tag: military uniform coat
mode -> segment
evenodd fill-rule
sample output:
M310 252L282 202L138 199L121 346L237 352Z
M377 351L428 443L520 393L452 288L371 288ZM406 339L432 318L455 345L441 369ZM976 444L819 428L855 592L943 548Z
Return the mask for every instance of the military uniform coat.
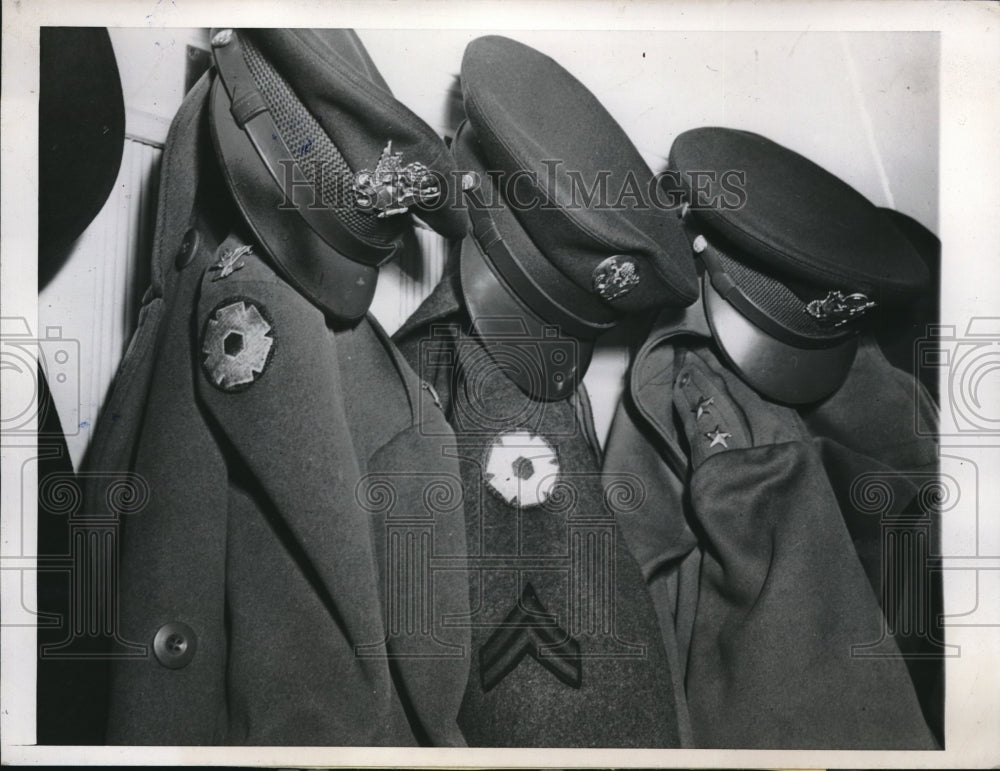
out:
M913 436L914 397L928 410L917 383L888 364L873 344L864 341L844 388L826 401L801 412L765 401L720 363L699 305L682 312L664 312L635 354L626 391L613 424L606 451L605 472L631 469L649 481L645 505L622 524L656 601L661 623L677 640L695 746L836 749L933 749L938 745L927 721L940 714L935 691L940 665L908 668L899 653L908 641L896 640L886 622L897 612L880 592L882 560L878 512L868 511L853 484L866 473L898 487L894 512L909 511L919 480L936 462L935 442ZM926 568L907 579L920 584L927 579Z
M471 614L455 621L471 627L473 636L470 674L458 721L470 746L675 747L682 743L673 673L640 572L621 534L614 505L641 497L641 480L627 473L603 487L599 454L584 393L549 402L531 399L509 379L470 329L470 319L461 301L456 251L440 285L394 337L446 411L457 436L453 453L459 460L464 485Z
M467 676L468 631L441 625L444 615L467 613L467 584L461 569L428 575L429 557L462 556L465 551L458 468L440 449L451 430L414 375L374 320L337 328L272 270L244 233L216 167L205 112L208 76L192 91L175 120L164 157L151 289L98 430L89 465L106 479L129 471L145 504L123 518L117 613L118 637L145 652L113 661L108 742L135 744L462 745L456 719ZM108 516L107 490L96 484L87 498L94 517Z

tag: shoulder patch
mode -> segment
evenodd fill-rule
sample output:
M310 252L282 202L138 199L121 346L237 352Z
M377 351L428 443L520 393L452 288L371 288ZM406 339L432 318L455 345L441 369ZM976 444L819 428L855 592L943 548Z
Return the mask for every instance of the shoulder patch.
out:
M248 299L235 297L221 302L208 317L202 336L203 369L211 385L225 392L237 392L248 387L263 375L272 357L275 342L273 326L264 307Z
M556 451L550 443L540 436L526 430L521 429L503 432L497 435L485 450L482 462L483 478L491 492L503 499L509 505L524 508L542 504L549 498L558 480L560 468Z

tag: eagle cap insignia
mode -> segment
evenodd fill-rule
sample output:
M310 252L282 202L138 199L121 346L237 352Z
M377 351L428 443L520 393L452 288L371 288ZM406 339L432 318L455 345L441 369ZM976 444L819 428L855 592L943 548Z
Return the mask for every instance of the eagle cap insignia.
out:
M828 292L826 298L809 301L805 309L807 313L822 324L835 327L840 327L852 320L860 317L877 304L862 293L853 293L846 296L838 290Z
M604 301L612 301L629 293L640 281L638 267L633 259L623 255L614 255L607 258L597 265L593 273L593 289Z
M353 186L356 207L362 210L377 212L377 217L382 218L406 213L411 205L432 203L440 196L441 189L436 177L424 163L414 162L404 165L402 152L392 152L392 140L388 140L374 170L364 169L356 174Z

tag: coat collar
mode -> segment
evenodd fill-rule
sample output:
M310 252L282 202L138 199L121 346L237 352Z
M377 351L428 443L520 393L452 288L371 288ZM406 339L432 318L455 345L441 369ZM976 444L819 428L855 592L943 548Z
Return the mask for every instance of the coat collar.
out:
M629 377L629 395L639 413L662 440L665 456L675 474L686 478L688 471L688 459L678 440L673 423L671 398L674 368L674 346L668 343L679 337L694 337L700 344L710 339L711 334L700 298L696 303L683 309L665 309L656 319L649 334L636 353Z
M399 329L394 333L393 338L398 342L406 341L415 334L422 335L426 333L426 327L437 322L451 321L464 310L464 303L461 292L459 270L459 253L460 241L452 246L442 277L433 290Z

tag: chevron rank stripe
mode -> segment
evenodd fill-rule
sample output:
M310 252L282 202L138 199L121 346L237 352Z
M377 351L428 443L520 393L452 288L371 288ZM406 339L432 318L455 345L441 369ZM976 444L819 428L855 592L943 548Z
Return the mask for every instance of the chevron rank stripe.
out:
M529 655L566 685L578 690L582 682L582 665L579 643L557 624L555 616L545 609L531 584L527 583L519 600L497 630L480 649L480 672L483 692L490 691L518 666L524 656Z

